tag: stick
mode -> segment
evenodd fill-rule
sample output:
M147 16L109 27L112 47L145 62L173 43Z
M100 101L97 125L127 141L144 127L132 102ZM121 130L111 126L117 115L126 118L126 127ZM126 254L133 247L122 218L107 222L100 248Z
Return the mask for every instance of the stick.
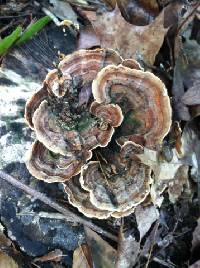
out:
M84 225L103 235L108 238L112 239L113 241L117 241L117 237L99 227L91 222L86 220L72 212L69 209L65 208L54 201L53 201L47 197L47 196L40 192L24 184L17 179L0 170L0 179L4 180L21 190L35 198L39 200L58 211L65 216L65 218L67 221L79 223Z
M192 10L188 15L182 22L179 26L177 30L177 34L175 35L178 35L184 26L191 17L195 14L196 10L200 7L200 3L196 3L198 4L195 4L194 8Z

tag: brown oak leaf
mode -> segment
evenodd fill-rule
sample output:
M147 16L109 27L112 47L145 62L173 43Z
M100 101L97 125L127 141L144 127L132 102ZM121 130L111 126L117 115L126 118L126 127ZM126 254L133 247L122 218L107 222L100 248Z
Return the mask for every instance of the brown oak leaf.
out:
M163 43L164 37L168 29L163 27L164 16L164 12L160 13L153 22L148 25L143 26L139 26L133 25L127 22L122 15L117 5L114 10L110 12L106 12L102 14L97 14L95 19L90 16L88 18L91 22L93 26L95 32L100 39L101 47L111 48L117 50L123 58L135 58L136 60L141 59L147 63L152 65L155 61L155 57L160 49Z

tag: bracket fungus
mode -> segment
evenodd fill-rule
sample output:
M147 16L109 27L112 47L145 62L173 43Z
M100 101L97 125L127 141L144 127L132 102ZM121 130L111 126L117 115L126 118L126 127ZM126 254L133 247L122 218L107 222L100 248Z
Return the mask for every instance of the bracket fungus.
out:
M109 150L104 150L103 157L97 161L91 161L83 167L81 172L80 181L82 188L90 193L90 200L93 205L98 208L115 212L124 212L141 203L146 198L149 193L150 189L149 185L151 180L150 173L150 168L141 162L135 154L139 145L137 145L132 142L127 142L121 147L120 152L117 152Z
M43 87L34 94L33 95L27 102L25 108L25 119L31 129L34 129L33 120L32 122L33 115L36 110L40 105L42 101L48 98L48 92L45 85L43 85Z
M32 175L49 183L56 182L62 182L70 203L86 216L105 219L111 216L117 218L126 216L134 212L136 206L144 201L151 193L150 189L152 181L151 175L152 167L141 160L139 155L143 154L144 148L156 150L167 134L171 125L171 107L166 88L159 78L149 72L144 72L138 62L132 59L122 60L118 53L110 49L97 49L93 50L79 50L67 56L58 64L57 68L49 72L43 83L43 87L37 92L32 97L26 104L25 117L29 125L36 132L36 138L29 155L27 166Z
M110 216L118 218L131 214L137 205L143 202L150 192L150 187L151 177L150 175L151 169L140 161L135 154L143 148L131 142L127 142L121 147L120 152L113 151L109 149L106 149L99 153L98 161L91 161L82 168L80 178L75 178L65 183L65 190L69 197L69 201L73 206L77 207L80 212L90 217L95 217L100 219L109 217Z
M64 185L64 189L68 196L69 203L75 207L82 213L86 216L92 218L102 219L106 219L110 217L111 216L115 218L119 218L127 216L134 212L135 208L136 207L133 207L127 210L122 212L112 211L105 210L98 208L91 203L90 199L90 195L88 191L84 190L81 186L79 179L79 176L75 176L70 180L65 182Z
M153 148L162 143L163 139L169 131L171 124L171 110L170 101L167 92L167 90L161 80L152 73L133 68L129 68L130 64L124 66L121 64L117 66L110 65L102 69L97 75L97 76L93 82L93 95L97 103L113 103L117 104L121 107L124 118L123 122L118 130L117 136L119 144L123 144L127 140L131 140L147 147Z
M66 170L67 168L67 163L70 163L70 174L64 177L67 179L77 174L77 166L83 165L88 159L90 155L90 151L98 146L106 146L110 141L114 131L114 128L120 125L123 119L121 109L118 105L106 104L91 105L93 100L92 95L92 82L101 68L109 64L118 64L123 60L115 51L107 49L97 49L95 50L80 50L64 58L59 64L57 68L49 72L43 83L42 89L35 93L27 103L25 111L25 117L30 127L35 130L37 140L44 145L47 149L56 154L66 157ZM48 180L46 176L37 175L33 170L33 166L35 166L34 158L35 150L32 151L33 156L30 156L27 164L34 176ZM74 165L74 174L71 169ZM48 155L46 151L42 153ZM60 177L57 181L61 181ZM56 181L55 176L53 180ZM46 162L50 165L49 161Z
M77 117L74 113L69 110L63 115L61 114L65 108L63 108L60 114L57 114L55 109L52 110L52 107L46 100L41 103L39 107L35 112L33 118L34 127L36 134L38 140L44 144L47 148L55 153L58 153L63 155L67 155L74 152L82 150L91 150L99 146L106 146L110 140L112 136L114 131L114 127L119 125L122 121L122 115L121 110L118 106L104 105L105 104L100 105L98 114L94 113L93 114L85 109L81 111L80 117ZM111 117L118 118L118 120L113 121ZM103 118L98 116L104 114ZM68 104L66 103L67 111L68 109ZM113 126L113 122L117 124Z
M74 176L79 173L83 164L92 157L91 151L81 151L75 155L64 156L59 154L56 154L49 150L40 142L37 139L33 144L28 159L27 163L27 167L32 175L33 175L38 179L43 180L48 183L59 182L63 182Z
M68 196L69 203L73 205L74 207L78 208L79 211L88 217L94 217L100 219L105 219L111 216L111 212L109 211L100 209L96 207L91 203L90 199L89 192L84 190L81 186L79 179L79 176L75 176L70 180L65 182L64 185L64 189Z

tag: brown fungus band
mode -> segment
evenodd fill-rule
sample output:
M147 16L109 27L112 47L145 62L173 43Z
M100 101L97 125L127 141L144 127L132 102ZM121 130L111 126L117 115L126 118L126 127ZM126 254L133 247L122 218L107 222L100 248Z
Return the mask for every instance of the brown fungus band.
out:
M36 110L40 105L42 101L47 99L48 97L48 93L47 89L45 85L43 85L43 87L39 90L27 101L25 109L25 117L26 121L28 124L30 128L34 129L33 120L33 115Z
M64 156L59 154L56 154L49 150L40 142L37 139L33 144L27 163L27 166L30 172L38 179L43 180L49 183L58 182L63 182L69 179L80 172L82 166L86 161L92 157L91 151L77 152L77 155L73 154L69 154L68 156Z
M125 212L143 202L149 193L150 189L150 168L141 162L139 158L135 155L138 149L143 148L131 142L126 142L121 148L120 152L113 151L108 149L106 150L102 150L102 154L100 154L97 161L91 161L82 168L80 180L81 186L84 190L90 192L90 200L93 205L99 209L106 210L113 212Z
M161 80L152 73L143 71L138 69L129 68L130 64L125 63L126 66L121 65L117 66L108 66L101 70L93 82L93 93L95 100L99 103L113 103L117 104L121 107L124 118L123 122L117 131L116 136L118 142L122 144L127 140L131 140L142 145L153 148L162 143L163 139L169 131L171 124L171 110L170 101L165 87Z
M111 216L112 212L107 210L103 210L96 207L91 203L90 198L89 192L84 190L81 186L79 179L79 176L74 176L70 181L66 181L64 184L64 189L68 196L69 203L73 205L75 207L82 213L86 216L88 217L101 219L105 219Z
M86 216L92 218L102 219L106 219L110 217L111 216L115 218L119 218L127 216L134 212L135 208L136 207L132 207L126 211L120 212L115 211L115 212L107 210L103 210L102 208L99 208L92 204L90 198L90 193L82 188L79 180L79 176L75 176L70 180L65 182L64 185L64 189L68 196L69 203L73 205L75 207L82 213Z

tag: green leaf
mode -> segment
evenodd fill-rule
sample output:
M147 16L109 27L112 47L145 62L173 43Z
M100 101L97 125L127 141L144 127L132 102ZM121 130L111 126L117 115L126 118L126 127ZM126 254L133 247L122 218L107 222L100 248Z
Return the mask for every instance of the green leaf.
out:
M18 40L16 39L19 39L22 33L22 27L20 26L18 26L12 33L0 41L0 55L1 55L5 54L10 47Z
M42 18L37 21L28 27L24 32L20 38L17 42L17 43L15 44L20 45L25 42L29 40L32 37L39 31L48 23L51 21L51 18L47 16L46 16Z

